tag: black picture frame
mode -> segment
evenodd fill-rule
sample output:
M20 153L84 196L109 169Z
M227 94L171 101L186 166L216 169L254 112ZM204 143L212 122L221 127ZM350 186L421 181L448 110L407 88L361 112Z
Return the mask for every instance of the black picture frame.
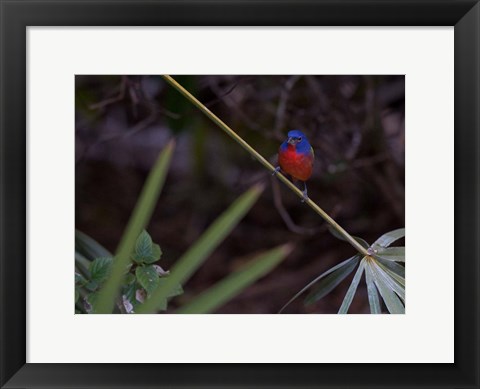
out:
M45 387L269 387L355 388L366 387L406 387L479 388L479 229L479 194L480 22L480 6L477 0L390 1L364 0L311 1L307 0L218 1L198 0L175 1L113 0L97 1L1 0L1 78L0 147L1 211L0 215L1 361L1 388ZM455 162L455 363L451 364L194 364L26 364L26 214L26 196L26 26L54 26L197 25L280 26L284 25L421 26L455 26L455 141L454 146Z

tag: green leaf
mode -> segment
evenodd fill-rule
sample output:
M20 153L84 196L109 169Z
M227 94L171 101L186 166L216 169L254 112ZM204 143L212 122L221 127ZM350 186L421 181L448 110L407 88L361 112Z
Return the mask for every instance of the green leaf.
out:
M138 263L142 263L144 258L151 256L152 252L152 240L149 234L144 230L143 230L139 236L136 241L134 254L133 259Z
M376 256L377 255L385 260L392 261L401 262L405 262L405 247L390 247L377 250Z
M113 257L112 253L111 253L101 245L92 238L78 230L75 230L75 250L82 254L85 258L89 260L93 260L100 257Z
M292 248L290 245L284 245L255 256L243 269L233 273L204 292L177 311L177 313L190 313L188 314L210 313L237 295L243 290L260 278L271 271L275 267L291 252Z
M309 283L298 292L282 307L278 313L282 313L288 305L289 305L301 295L310 288L318 282L329 275L337 270L349 265L352 262L357 261L355 264L357 263L360 258L358 254L340 263L326 271Z
M388 310L392 314L404 314L405 310L404 306L397 295L385 282L384 278L378 273L377 268L373 263L369 260L368 265L372 272L374 282L377 287Z
M124 309L128 313L135 313L137 309L145 299L148 293L144 287L138 282L134 282L123 287L122 292L122 301ZM183 293L183 288L178 284L171 292L169 298ZM159 304L159 311L167 309L167 299ZM164 281L163 278L159 278L158 283L159 285ZM140 299L138 298L144 294L144 296Z
M405 236L405 228L401 228L401 229L394 230L387 233L383 235L374 242L373 246L387 247L392 243L401 238Z
M214 222L177 262L166 280L138 310L139 313L154 313L157 309L158 305L168 296L177 284L184 284L213 251L229 234L251 208L255 203L263 190L263 186L256 185L245 193L239 198L219 217Z
M405 301L405 288L393 278L385 271L384 271L380 265L374 262L372 262L372 264L375 269L375 270L379 277L383 279L384 283L402 299L402 301Z
M139 299L142 293L149 295L160 285L165 282L165 277L159 277L158 265L149 265L147 266L138 266L136 269L135 276L130 273L126 276L122 293L124 297L133 307L129 307L123 300L124 309L130 313L134 313L136 309L144 300L144 298ZM181 285L176 285L169 295L168 298L182 294L183 292ZM166 310L167 306L167 299L159 305L159 310ZM166 274L163 270L161 274Z
M313 303L319 300L330 293L334 289L354 270L358 263L360 258L357 254L356 256L352 257L354 259L348 263L332 272L328 275L317 282L315 287L305 299L305 304L308 305Z
M125 286L122 291L122 295L126 297L132 304L135 302L135 295L136 291L139 286L135 283L137 282L132 282L134 283L130 283Z
M174 147L174 143L172 140L163 150L150 172L122 238L117 251L116 259L113 266L111 275L100 292L98 304L98 313L111 313L113 309L116 297L120 289L125 272L129 265L131 256L136 243L137 238L149 221L166 177Z
M89 283L85 285L85 288L90 291L94 291L97 290L98 286L99 286L97 282L93 281L90 281Z
M153 244L152 240L149 234L144 230L137 239L134 253L132 255L132 260L139 264L147 263L148 264L154 263L160 259L162 253L159 244Z
M372 271L370 267L367 262L365 269L365 273L366 279L367 289L370 311L373 314L381 314L381 307L377 290L373 280L373 275Z
M152 263L157 261L161 258L162 252L162 251L159 245L157 244L153 244L152 247L151 255L150 260L146 259L146 263Z
M383 265L380 265L381 268L397 283L403 288L403 292L405 289L405 279L401 277L392 271L387 268L384 268Z
M76 272L75 273L75 285L80 286L84 286L88 284L88 280L85 278L80 274Z
M75 288L75 303L77 303L79 299L80 295L78 290L79 289Z
M397 264L397 263L384 260L379 257L375 257L375 259L374 259L381 268L390 276L401 285L405 288L405 268L402 266Z
M159 277L156 271L150 264L149 266L138 266L135 271L136 277L140 285L146 290L149 295L158 287L159 283Z
M111 272L112 265L113 259L110 257L101 257L103 258L98 258L91 262L89 270L91 275L91 279L99 285L100 285L107 279Z
M376 261L382 265L383 267L388 269L404 279L405 279L405 267L393 261L390 261L376 255L374 257L375 261Z
M353 279L340 308L338 312L340 314L345 314L347 313L352 301L355 294L362 275L365 267L365 259L362 259Z

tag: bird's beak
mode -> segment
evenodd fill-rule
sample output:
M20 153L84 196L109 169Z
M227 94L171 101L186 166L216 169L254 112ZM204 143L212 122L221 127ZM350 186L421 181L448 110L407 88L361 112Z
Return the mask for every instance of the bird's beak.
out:
M291 137L289 137L287 141L289 144L295 145L295 140Z

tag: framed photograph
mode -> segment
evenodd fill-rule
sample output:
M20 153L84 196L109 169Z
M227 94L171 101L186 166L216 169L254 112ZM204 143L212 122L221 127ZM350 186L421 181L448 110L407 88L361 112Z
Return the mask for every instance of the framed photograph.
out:
M479 198L480 6L477 1L296 2L42 1L2 1L1 116L1 387L207 387L424 387L479 388L479 284L478 207Z

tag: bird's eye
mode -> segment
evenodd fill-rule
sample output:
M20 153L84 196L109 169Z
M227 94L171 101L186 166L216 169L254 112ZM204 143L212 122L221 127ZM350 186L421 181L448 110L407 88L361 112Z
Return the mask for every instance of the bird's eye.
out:
M297 140L300 142L302 139L302 137L298 137Z

